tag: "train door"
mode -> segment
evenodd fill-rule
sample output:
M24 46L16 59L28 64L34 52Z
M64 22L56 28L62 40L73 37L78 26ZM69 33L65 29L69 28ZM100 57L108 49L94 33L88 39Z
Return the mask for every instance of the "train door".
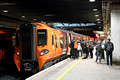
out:
M63 50L62 55L66 54L67 52L67 33L65 32L61 32L60 42L61 46L61 47Z
M71 34L69 32L69 45L71 42Z
M53 31L52 38L52 42L53 52L54 50L52 57L55 57L56 55L57 42L57 38L56 31Z
M70 49L69 45L71 42L71 34L69 33L67 33L67 49L68 47L67 51L67 55L70 55Z

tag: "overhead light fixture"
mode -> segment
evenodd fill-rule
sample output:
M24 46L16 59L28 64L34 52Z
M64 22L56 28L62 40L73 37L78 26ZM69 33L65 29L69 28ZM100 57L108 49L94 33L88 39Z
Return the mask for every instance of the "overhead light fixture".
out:
M0 3L0 6L6 6L15 5L15 3Z
M98 22L100 19L97 19Z
M100 26L99 28L101 28Z
M56 16L53 14L46 14L43 16Z
M93 11L97 11L97 9L93 9Z
M32 19L35 21L36 21L36 18Z
M24 14L22 17L23 18L25 18Z
M97 23L102 23L100 21Z
M4 13L7 13L9 11L7 10L3 10Z
M95 15L95 17L98 17L100 15Z
M95 2L95 0L88 0L91 2Z

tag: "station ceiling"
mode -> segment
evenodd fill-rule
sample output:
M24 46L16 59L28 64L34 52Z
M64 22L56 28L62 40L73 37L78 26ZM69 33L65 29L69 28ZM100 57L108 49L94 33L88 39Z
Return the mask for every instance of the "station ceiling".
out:
M4 18L6 18L6 16L9 16L9 18L18 18L16 19L11 19L17 21L22 21L18 19L20 19L28 21L40 21L51 22L72 23L82 23L80 22L88 23L93 22L97 23L97 18L99 18L101 22L102 20L102 0L97 0L94 2L89 2L89 0L0 0L0 15ZM8 12L3 12L3 10L8 10ZM93 11L93 9L97 9L97 11ZM100 15L97 17L95 17L95 15Z
M97 28L101 27L102 28L98 30L102 30L103 24L102 6L102 1L112 1L110 0L95 0L95 2L91 2L88 0L0 0L0 25L2 25L9 26L9 25L14 27L20 23L25 22L41 22L41 21L49 23L51 22L68 23L95 23ZM116 1L118 0L113 0Z

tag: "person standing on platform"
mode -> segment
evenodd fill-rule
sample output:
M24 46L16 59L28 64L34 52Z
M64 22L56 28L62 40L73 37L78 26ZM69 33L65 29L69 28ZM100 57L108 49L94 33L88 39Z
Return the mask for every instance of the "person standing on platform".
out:
M82 44L82 40L80 40L81 50L80 49L81 54L81 58L83 55Z
M112 53L114 49L114 45L113 44L110 40L110 38L108 38L106 43L105 44L105 48L107 59L107 65L109 65L109 56L110 58L110 64L112 67Z
M100 41L98 41L98 43L96 47L97 54L96 55L96 63L98 59L99 57L99 63L101 63L102 53L102 46Z
M79 52L77 49L78 47L77 40L75 40L74 45L74 55L73 53L74 57L73 59L77 58L78 59L79 54L78 56Z
M90 40L89 47L90 54L90 58L93 58L93 52L94 46L92 40Z
M102 52L101 59L105 59L104 52L104 44L106 44L102 41L105 39L102 38L100 39L102 47Z
M82 47L81 45L83 52L83 54L84 58L82 59L86 59L87 48L87 44L84 40L83 38L82 40L82 45L81 43Z
M77 51L78 49L77 57L79 57L79 52L82 50L80 40L77 41L78 46Z
M73 40L71 40L71 43L69 45L70 49L71 47L70 52L70 58L74 58L74 45L75 41Z
M89 54L89 43L87 41L86 53L86 60L88 58Z

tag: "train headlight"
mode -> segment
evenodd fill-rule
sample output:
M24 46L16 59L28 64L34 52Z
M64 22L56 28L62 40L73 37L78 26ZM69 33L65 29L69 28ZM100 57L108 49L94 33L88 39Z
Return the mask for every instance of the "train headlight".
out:
M40 57L41 56L48 53L50 51L46 49L44 51L43 49L40 53Z
M20 52L16 50L15 52L18 57L20 54Z

